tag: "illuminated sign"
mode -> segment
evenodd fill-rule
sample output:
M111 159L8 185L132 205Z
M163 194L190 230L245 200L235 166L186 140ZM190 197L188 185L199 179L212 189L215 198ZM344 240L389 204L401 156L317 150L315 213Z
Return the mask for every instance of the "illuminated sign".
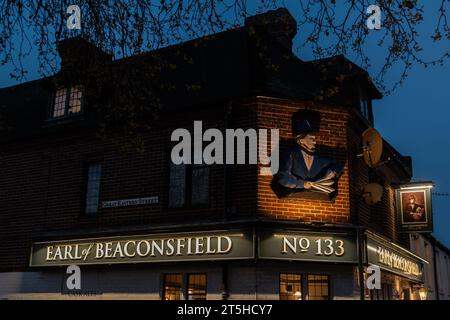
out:
M420 282L422 282L423 268L423 263L419 258L408 251L385 240L369 234L367 241L367 246L368 262L379 266L383 269Z
M414 183L401 186L396 190L397 212L397 224L400 232L433 232L433 214L431 206L431 188L434 186L430 183L422 183Z
M340 262L357 263L356 237L353 235L337 233L319 233L295 231L290 231L268 232L262 232L259 238L259 257L269 259L295 260L329 262Z
M133 236L74 240L34 243L29 266L34 266L101 264L184 261L246 259L254 257L253 234L240 231L225 231L220 232L185 233L175 234Z
M421 183L417 183L401 186L396 191L397 215L397 224L400 232L432 232L433 230L431 195L431 183L425 183L427 184Z

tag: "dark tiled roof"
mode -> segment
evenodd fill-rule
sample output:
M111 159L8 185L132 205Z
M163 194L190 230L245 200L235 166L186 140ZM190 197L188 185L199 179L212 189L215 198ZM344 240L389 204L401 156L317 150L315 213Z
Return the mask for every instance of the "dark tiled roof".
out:
M0 111L10 130L0 138L19 137L36 134L44 127L49 105L49 99L54 88L54 80L62 81L79 76L90 62L85 59L96 57L94 64L99 64L110 74L116 77L108 83L107 93L115 92L127 83L135 75L129 70L135 70L138 74L143 69L152 66L152 79L157 79L158 84L162 85L157 88L148 82L141 85L138 90L149 91L153 90L166 110L185 108L189 106L239 97L262 95L288 97L305 100L314 100L320 95L324 85L323 73L324 67L328 75L326 81L335 79L337 74L343 74L351 80L362 75L361 81L367 84L371 98L378 98L382 96L368 78L367 72L353 64L343 56L339 56L312 62L304 62L292 53L292 40L296 30L295 21L284 8L261 15L248 18L244 27L224 32L123 59L112 61L111 56L94 47L84 40L79 38L68 39L60 43L59 50L62 60L62 70L53 77L30 82L12 87L0 89ZM343 91L345 95L355 93L351 91ZM333 99L339 102L339 95Z

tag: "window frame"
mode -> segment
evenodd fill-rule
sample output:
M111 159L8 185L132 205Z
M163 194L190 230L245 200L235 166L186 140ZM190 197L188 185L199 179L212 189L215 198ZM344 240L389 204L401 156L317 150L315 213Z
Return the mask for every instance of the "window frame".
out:
M307 300L311 300L310 297L309 291L310 285L309 277L312 276L323 276L327 277L327 282L326 280L327 286L327 299L321 299L321 301L323 301L332 300L331 289L331 276L328 274L319 274L314 273L310 274L307 274L305 278L306 278L306 286ZM313 299L316 300L318 299Z
M211 208L211 166L206 164L196 165L198 164L179 164L185 166L185 184L183 204L179 206L175 206L171 204L170 200L171 178L171 168L172 162L169 156L168 167L167 171L168 173L167 198L167 206L166 206L168 210L176 210L206 208ZM193 184L193 178L194 166L200 166L199 169L203 169L204 168L208 169L208 191L207 200L203 203L193 203L192 199L193 191L192 182Z
M299 282L300 287L301 299L295 299L298 300L304 300L304 292L303 280L304 278L302 273L294 272L280 272L279 275L279 289L278 296L279 300L287 301L291 299L281 299L281 283L282 285L281 279L282 275L291 275L298 276L300 277Z
M162 276L162 284L161 300L166 301L178 301L185 300L185 295L183 289L184 284L183 273L163 273ZM166 296L166 277L171 276L178 276L178 274L181 278L181 279L179 291L180 299L173 300L169 300L165 298Z
M186 300L192 301L197 300L207 300L207 296L208 292L207 287L208 282L207 273L187 273L186 276L186 287L185 294ZM189 291L190 284L189 280L190 276L204 276L205 280L204 289L204 299L188 299L192 296L195 296L195 294L190 294Z
M56 120L73 117L80 115L84 112L84 102L85 94L84 96L85 89L84 91L84 86L80 85L70 85L58 87L54 89L51 95L49 113L48 120ZM77 112L69 113L72 90L77 87L81 94L80 101L80 110ZM64 111L63 115L55 116L56 98L56 93L62 89L66 90L64 97Z
M372 99L368 98L367 91L363 88L362 84L358 82L357 85L358 96L356 100L356 102L357 110L361 117L366 121L373 127L374 121L372 106Z
M83 168L83 196L81 197L82 201L81 208L81 216L87 218L85 217L92 218L98 216L101 209L101 195L100 197L101 191L102 177L103 167L102 160L95 160L89 161L84 163ZM100 172L99 190L97 210L95 213L88 213L87 210L88 189L89 179L89 168L95 164L100 165Z

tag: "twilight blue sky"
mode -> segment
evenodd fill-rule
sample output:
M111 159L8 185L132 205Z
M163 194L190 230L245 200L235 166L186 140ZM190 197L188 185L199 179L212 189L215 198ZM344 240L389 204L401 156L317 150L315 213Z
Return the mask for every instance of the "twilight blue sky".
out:
M448 59L444 66L424 68L420 66L414 66L403 86L399 88L389 96L374 102L375 126L385 138L399 151L403 154L412 156L413 162L414 180L431 180L435 182L434 192L445 193L450 193L450 127L449 123L450 113L450 62ZM434 235L450 248L450 196L433 196L434 228ZM424 42L424 52L426 58L432 58L450 50L449 41L443 40L439 45L434 45L429 38L436 19L430 12L436 12L438 8L431 8L433 1L427 1L424 21L419 29L420 37ZM366 46L371 52L372 66L369 71L373 76L378 71L386 50L375 45L376 37L376 31L372 31L374 40ZM14 85L19 83L9 77L9 73L14 69L9 63L8 65L0 67L0 88ZM32 54L24 61L28 74L27 80L32 80L40 77L36 68L36 55ZM304 60L312 60L313 56L308 48L299 48L296 52L299 57ZM294 17L298 18L299 11L295 4L289 2L288 8ZM300 29L293 46L298 46L304 34ZM391 77L398 76L399 68L394 68ZM351 53L348 57L352 59Z

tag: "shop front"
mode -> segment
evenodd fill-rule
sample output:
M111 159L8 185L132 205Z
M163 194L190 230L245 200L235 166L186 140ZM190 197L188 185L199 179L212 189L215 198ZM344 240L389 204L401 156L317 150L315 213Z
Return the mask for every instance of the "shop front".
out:
M47 297L62 299L77 294L81 296L91 293L90 298L133 298L174 300L185 299L270 299L299 300L360 299L360 292L358 274L358 239L354 228L340 229L300 229L280 227L275 228L258 226L239 229L187 232L161 233L39 242L33 243L30 260L30 275L34 273L38 279L32 283L34 287L26 288L27 293L47 291ZM382 289L367 291L366 299L415 299L417 285L421 283L423 262L406 250L395 245L372 233L367 233L367 253L361 258L364 265L377 264L381 269ZM77 290L68 290L66 283L69 276L65 270L70 264L81 268L81 288ZM42 283L50 281L51 285Z
M135 298L175 300L180 299L285 299L292 300L307 299L311 300L352 299L357 295L355 291L356 239L352 231L329 231L293 230L252 227L243 229L204 231L77 239L33 243L30 260L30 274L38 272L40 281L55 281L53 288L61 288L48 293L47 297L62 298L89 293L91 298ZM68 290L65 281L67 281L66 268L69 264L81 267L82 285L80 290ZM40 288L38 280L33 282L36 287L26 289L29 293L49 289L48 284Z
M373 233L367 232L367 258L369 264L378 266L381 270L381 289L367 291L368 298L374 300L420 300L419 291L423 283L423 278L424 264L429 263L411 252Z

